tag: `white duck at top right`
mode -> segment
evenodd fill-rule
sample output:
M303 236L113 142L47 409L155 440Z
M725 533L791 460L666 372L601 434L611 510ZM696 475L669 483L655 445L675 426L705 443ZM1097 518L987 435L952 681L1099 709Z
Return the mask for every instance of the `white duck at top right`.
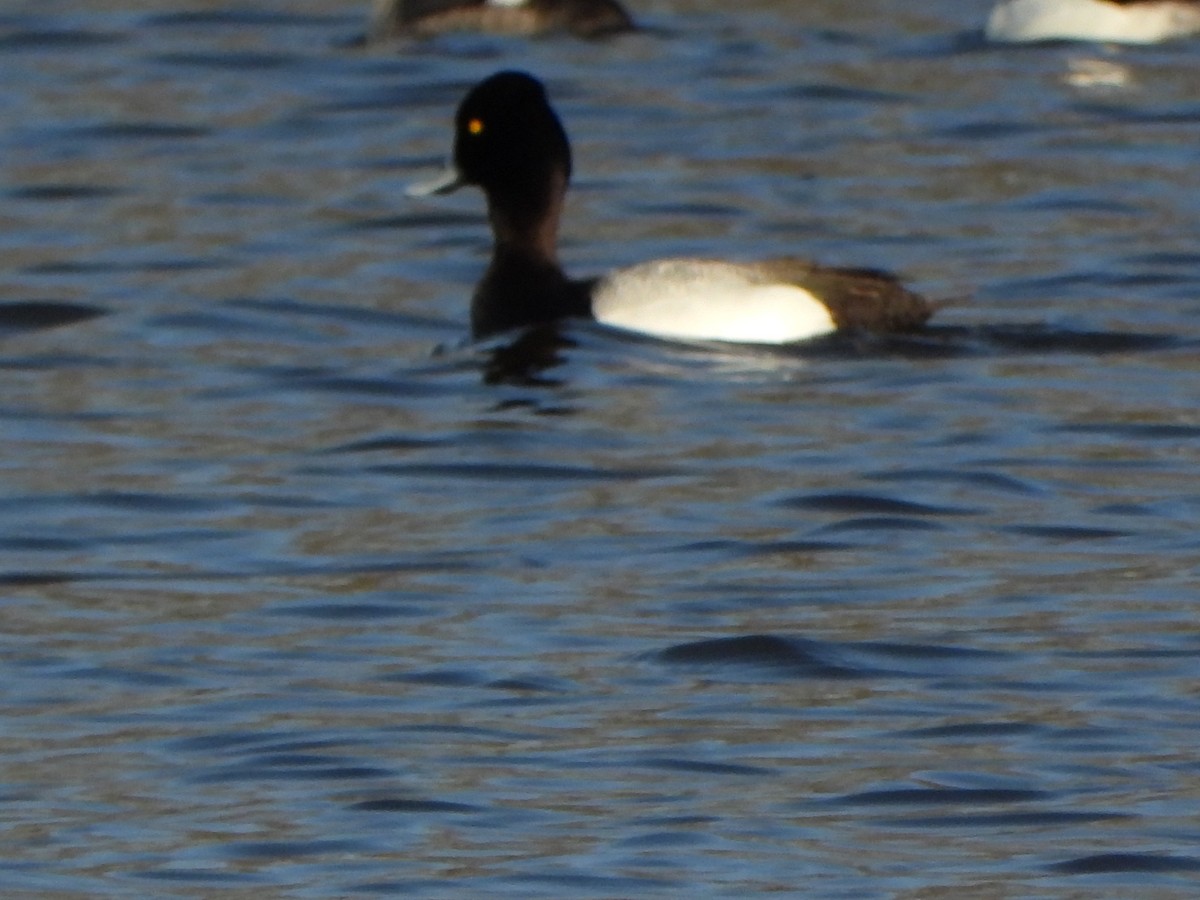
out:
M991 12L985 30L986 39L995 42L1026 42L1070 40L1138 44L1148 44L1200 33L1200 0L1001 0Z

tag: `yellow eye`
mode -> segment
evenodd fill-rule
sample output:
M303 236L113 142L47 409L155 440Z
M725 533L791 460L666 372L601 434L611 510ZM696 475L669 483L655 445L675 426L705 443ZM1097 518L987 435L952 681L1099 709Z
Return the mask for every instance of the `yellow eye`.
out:
M482 133L484 129L484 124L482 120L477 118L473 118L467 124L467 129L471 135L478 135Z

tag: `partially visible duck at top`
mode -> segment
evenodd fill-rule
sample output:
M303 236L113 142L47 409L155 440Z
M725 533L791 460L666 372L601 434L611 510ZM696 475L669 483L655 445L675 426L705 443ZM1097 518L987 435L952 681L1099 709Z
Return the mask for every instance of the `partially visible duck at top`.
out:
M744 263L701 258L667 258L619 269L594 280L571 280L562 271L556 254L559 223L572 166L568 137L540 82L529 74L509 70L489 77L471 89L457 109L452 164L439 181L410 188L409 194L447 193L466 184L481 188L486 197L494 244L490 262L472 297L471 326L476 337L571 317L589 318L613 327L666 339L784 344L849 329L877 332L899 332L917 329L932 315L934 305L903 287L893 276L871 269L825 267L791 257Z
M367 36L368 42L374 43L402 36L428 37L451 32L472 31L506 35L533 36L565 31L581 38L596 38L636 29L631 16L616 0L373 0Z
M1200 33L1200 0L1002 0L992 10L985 28L986 39L996 42L1028 42L1068 40L1139 44L1153 43Z

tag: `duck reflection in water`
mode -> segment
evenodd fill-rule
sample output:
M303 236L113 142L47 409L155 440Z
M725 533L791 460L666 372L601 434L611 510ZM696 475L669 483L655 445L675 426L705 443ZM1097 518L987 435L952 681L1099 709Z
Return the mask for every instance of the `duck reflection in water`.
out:
M556 33L567 33L580 38L591 39L636 30L632 17L616 0L374 0L368 26L367 42L374 43L405 36L428 37L455 32L475 32L519 36L538 36Z
M519 332L510 340L490 348L483 369L484 383L491 385L505 384L534 387L559 387L566 383L565 379L548 377L545 373L564 364L568 360L563 351L577 346L576 342L566 335L558 323L551 322L533 326Z

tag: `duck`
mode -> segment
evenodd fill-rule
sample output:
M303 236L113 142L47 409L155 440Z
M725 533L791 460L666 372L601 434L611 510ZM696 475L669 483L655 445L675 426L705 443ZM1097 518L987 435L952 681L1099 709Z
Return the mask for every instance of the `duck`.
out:
M992 42L1011 43L1065 40L1136 44L1149 44L1200 33L1200 0L1003 0L992 9L985 28L985 37Z
M537 36L557 32L566 32L581 38L593 39L636 29L633 18L616 0L374 0L369 20L367 43L384 42L400 36L429 37L451 32L471 31L520 36Z
M934 304L904 287L894 275L875 269L822 266L793 256L739 263L704 257L664 258L627 266L595 278L573 279L564 274L557 255L558 230L573 163L569 139L541 81L527 72L508 70L491 75L468 90L455 115L453 150L448 168L435 179L410 186L408 194L418 197L448 193L464 186L480 187L485 196L493 240L491 259L472 296L470 318L474 338L572 318L590 319L612 328L666 340L786 344L846 330L882 333L914 331L924 325L934 311Z

